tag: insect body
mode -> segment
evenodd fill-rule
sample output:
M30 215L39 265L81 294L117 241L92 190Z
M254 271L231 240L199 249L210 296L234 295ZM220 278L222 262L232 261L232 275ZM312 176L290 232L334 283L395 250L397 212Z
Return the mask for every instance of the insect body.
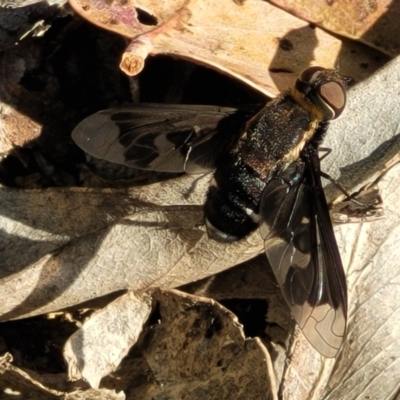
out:
M345 336L347 312L347 296L346 281L321 182L318 149L326 130L328 121L341 115L346 103L345 87L349 81L334 71L312 66L302 73L293 89L267 104L263 109L249 119L249 112L226 108L195 106L150 105L102 111L87 118L76 127L72 135L77 145L93 156L133 167L160 171L197 173L216 169L205 203L205 222L209 236L217 240L229 242L241 239L258 227L264 240L266 253L284 296L297 322L312 345L323 355L333 358L339 350Z

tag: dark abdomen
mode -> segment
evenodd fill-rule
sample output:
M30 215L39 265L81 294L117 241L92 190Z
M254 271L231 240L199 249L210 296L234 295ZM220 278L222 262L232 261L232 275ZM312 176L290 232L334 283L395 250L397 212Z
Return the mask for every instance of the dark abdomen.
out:
M230 159L222 166L216 170L213 180L208 192L204 210L208 235L212 238L219 241L228 242L242 239L258 227L258 215L260 198L265 185L263 181L255 176L255 174L245 165L239 161Z

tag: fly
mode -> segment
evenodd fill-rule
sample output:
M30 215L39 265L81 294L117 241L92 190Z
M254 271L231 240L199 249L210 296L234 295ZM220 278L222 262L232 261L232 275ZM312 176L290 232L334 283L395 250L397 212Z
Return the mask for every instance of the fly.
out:
M219 241L231 242L244 238L258 227L265 244L265 251L283 294L297 323L312 346L327 358L336 356L345 338L347 313L347 293L346 280L321 181L320 159L318 152L330 120L337 118L344 110L346 103L346 87L350 80L338 74L336 70L310 67L301 74L292 89L271 101L255 115L251 111L207 106L161 105L139 105L102 111L86 118L73 130L72 137L83 150L96 157L131 167L156 171L198 173L215 170L204 205L205 223L209 237Z

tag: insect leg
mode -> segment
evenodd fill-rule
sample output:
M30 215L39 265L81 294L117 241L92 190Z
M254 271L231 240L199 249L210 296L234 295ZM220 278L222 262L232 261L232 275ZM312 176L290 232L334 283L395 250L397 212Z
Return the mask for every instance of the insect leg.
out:
M328 174L322 171L320 171L320 176L328 180L335 186L346 196L346 200L349 200L360 206L364 207L368 207L365 204L359 201L353 197L352 196L344 187L344 186Z
M319 154L320 152L324 152L324 154L320 157L320 161L321 161L327 157L332 151L332 149L330 148L323 147L319 147L318 150Z

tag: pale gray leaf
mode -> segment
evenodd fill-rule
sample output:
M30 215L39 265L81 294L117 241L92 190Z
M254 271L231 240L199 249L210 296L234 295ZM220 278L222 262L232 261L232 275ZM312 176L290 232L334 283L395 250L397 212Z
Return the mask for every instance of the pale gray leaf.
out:
M130 291L94 314L84 323L82 327L69 338L65 345L63 354L69 370L69 379L76 380L83 378L90 383L92 388L98 388L101 379L115 370L119 365L122 359L126 356L132 345L136 342L151 311L152 301L149 295L136 295Z

